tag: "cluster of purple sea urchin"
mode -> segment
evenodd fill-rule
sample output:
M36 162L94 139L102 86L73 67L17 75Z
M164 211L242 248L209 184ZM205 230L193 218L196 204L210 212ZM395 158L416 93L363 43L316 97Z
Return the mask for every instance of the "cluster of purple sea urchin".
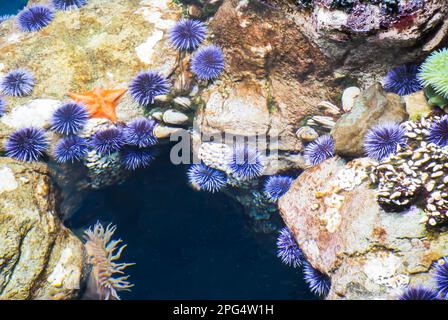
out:
M315 294L321 297L327 296L330 290L331 286L331 280L329 276L312 267L309 262L305 261L303 264L303 273L305 282L307 283L311 291Z
M289 189L293 181L293 177L276 175L275 176L271 176L265 181L263 192L267 199L271 202L277 202Z
M78 103L70 102L63 105L56 110L53 114L51 121L51 126L53 130L59 133L67 135L79 133L84 127L86 123L89 118L89 114L86 108Z
M30 162L39 160L44 154L48 146L48 141L44 130L31 127L32 128L26 128L20 129L12 133L8 138L5 145L6 156L25 162Z
M128 123L124 130L127 138L127 143L138 147L143 148L151 146L157 144L157 139L154 135L154 129L156 125L156 121L151 119L143 118L139 118Z
M174 47L179 50L184 50L188 51L197 49L204 40L207 32L207 28L205 26L203 22L197 20L187 19L181 19L170 31L170 40Z
M187 174L190 183L195 189L207 191L213 193L218 191L222 189L226 185L227 181L227 177L225 173L221 171L208 166L203 163L198 164L192 164L189 168Z
M87 4L87 0L52 0L52 3L55 8L59 10L67 10L76 9L81 7Z
M415 65L411 64L406 64L397 67L391 70L386 76L384 80L384 89L388 92L396 93L401 96L409 95L422 89L422 85L420 80L418 79L419 67Z
M246 144L238 145L233 147L232 152L228 161L228 167L233 176L239 179L244 181L253 179L259 177L262 173L264 169L263 159L260 153L257 149Z
M195 52L192 58L191 65L191 70L199 79L204 80L212 80L218 78L224 69L224 56L222 50L218 47L214 45L210 45L199 49Z
M131 95L136 102L143 106L148 106L154 103L155 98L158 96L168 94L170 86L168 80L162 75L158 73L153 71L143 72L136 76L131 82L129 86L129 90Z
M72 163L80 161L85 157L88 151L88 145L87 141L83 138L76 136L68 136L60 139L55 147L54 154L55 159L59 163L63 163L70 162Z
M304 154L307 161L313 165L316 165L324 161L329 158L333 157L335 153L334 146L334 142L333 138L329 135L325 135L318 138L306 146Z
M277 257L279 257L283 263L289 266L296 268L301 266L304 260L303 254L293 236L287 227L281 229L277 238Z
M49 7L42 5L33 5L19 13L17 17L17 23L21 31L26 32L36 32L40 30L49 25L54 18L54 13Z
M182 19L170 30L170 38L171 42L176 49L184 51L190 51L198 49L193 55L191 59L191 71L195 74L198 79L208 81L218 78L224 69L224 55L221 48L215 45L210 45L199 48L200 44L204 41L207 31L204 23L198 20L186 19Z
M429 130L428 141L437 145L441 147L443 147L448 146L448 115L444 115L441 119L437 121L432 124Z
M33 91L35 84L35 80L33 75L29 72L21 69L17 69L9 72L4 76L0 84L0 90L4 95L8 96L17 97L21 97L29 95Z
M397 151L397 147L406 143L406 130L400 124L392 123L387 123L385 124L381 124L374 127L368 131L365 137L364 144L364 149L367 156L378 161L380 161L393 154Z

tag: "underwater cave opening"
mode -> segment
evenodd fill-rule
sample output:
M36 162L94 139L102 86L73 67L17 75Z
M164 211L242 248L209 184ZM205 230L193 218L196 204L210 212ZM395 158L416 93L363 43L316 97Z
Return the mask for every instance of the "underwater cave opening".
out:
M162 152L149 169L136 172L122 184L91 193L84 201L82 205L67 223L76 234L81 237L83 230L97 221L116 224L118 228L114 238L120 238L128 245L120 260L137 264L126 269L126 273L130 275L130 280L135 286L131 292L120 292L121 299L314 299L303 280L301 270L284 266L276 256L276 234L264 234L255 232L251 227L250 218L239 203L222 193L212 194L194 191L187 183L186 174L186 166L175 166L170 163L169 152Z

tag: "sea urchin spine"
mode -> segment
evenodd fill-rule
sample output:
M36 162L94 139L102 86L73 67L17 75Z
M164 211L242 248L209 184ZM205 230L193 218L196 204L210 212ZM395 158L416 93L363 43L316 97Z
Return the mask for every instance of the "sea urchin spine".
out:
M317 165L325 160L334 156L334 142L333 138L329 135L325 135L318 138L306 146L304 154L307 161L313 165Z
M171 29L170 34L170 38L171 42L176 49L181 50L193 50L197 49L200 44L204 41L207 30L205 26L201 21L188 19L182 19Z
M104 155L108 155L115 152L119 151L126 143L126 138L124 133L121 128L110 128L104 129L99 131L94 134L91 140L91 145L99 154Z
M260 154L256 148L249 146L245 144L234 146L228 162L228 167L233 176L243 181L248 180L259 177L262 173L264 169L264 166L261 154Z
M32 128L26 128L20 129L12 133L7 140L5 146L6 155L15 159L26 162L30 162L39 160L43 155L48 146L48 142L44 130L30 127Z
M98 221L93 227L85 231L84 239L86 240L85 246L88 257L88 261L93 267L90 275L91 279L90 283L95 287L89 289L94 291L100 300L119 300L118 291L129 291L133 285L127 280L130 276L121 276L115 279L113 274L118 274L122 275L125 268L135 263L119 263L115 262L121 255L126 245L118 247L122 240L110 240L116 230L116 226L108 225L105 229Z
M401 96L409 95L422 89L421 83L417 76L419 69L416 65L412 65L406 64L397 67L391 70L386 76L384 82L384 89L388 92L395 93Z
M157 139L154 135L154 130L156 123L153 119L141 118L132 121L128 123L124 130L127 137L128 144L134 145L140 147L140 148L147 147L157 144Z
M19 13L17 17L17 23L22 32L35 32L40 30L50 24L54 17L54 13L49 7L41 5L33 5Z
M329 277L325 274L314 268L313 268L309 262L304 262L303 267L303 274L305 282L307 283L311 291L315 294L321 297L327 296L330 290L331 286L331 281Z
M406 131L401 125L393 123L388 123L386 124L381 124L374 127L368 131L365 137L364 144L364 149L368 157L369 157L378 161L381 161L390 155L395 153L399 145L405 144L406 140Z
M130 82L129 89L130 93L134 100L143 106L148 106L154 103L154 99L158 96L167 94L170 88L168 80L160 74L152 71L147 72L142 72Z
M155 158L153 152L150 148L141 148L134 146L125 146L121 151L121 159L123 166L126 170L135 170L140 168L144 168L148 167Z
M87 154L88 150L87 143L85 139L77 136L68 136L60 139L55 148L54 153L55 160L59 163L64 163L69 162L73 163L80 160Z
M202 163L200 164L192 164L188 170L187 174L189 181L193 187L199 190L203 190L208 191L212 193L216 192L220 190L225 186L227 182L227 178L224 172L210 167Z
M52 3L55 8L59 10L67 10L76 9L81 7L87 4L87 0L52 0Z
M82 130L86 123L89 118L89 114L85 107L81 105L74 103L67 103L58 108L54 113L51 121L53 130L66 135L75 134Z
M289 266L295 267L299 267L302 265L304 257L302 252L293 236L287 227L285 227L280 230L277 240L277 257L279 257L283 263Z
M438 300L438 294L434 290L422 287L412 287L410 288L406 288L403 293L399 296L399 300Z
M8 96L21 97L29 95L33 91L35 84L35 80L33 75L29 72L25 70L18 69L9 72L5 75L0 84L0 89L2 93Z
M264 185L264 189L263 190L264 194L270 202L275 202L288 191L293 181L292 177L275 175L269 177Z
M444 257L437 262L435 264L435 272L434 279L436 283L436 286L439 296L444 299L448 299L448 257Z
M192 58L191 63L191 70L199 79L204 80L212 80L218 78L224 69L224 56L222 50L218 47L214 45L210 45L199 49L195 52Z

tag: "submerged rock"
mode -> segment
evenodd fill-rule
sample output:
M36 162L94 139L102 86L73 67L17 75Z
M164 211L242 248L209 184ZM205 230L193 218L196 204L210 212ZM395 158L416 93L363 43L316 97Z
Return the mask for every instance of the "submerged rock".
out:
M5 158L0 158L0 266L2 271L0 275L0 299L68 299L78 297L83 276L84 248L80 240L64 227L59 219L58 214L56 197L57 193L49 175L49 171L45 164L25 164Z
M350 112L343 115L337 122L331 133L335 141L335 150L337 154L348 157L362 157L364 154L364 138L368 130L373 126L383 123L390 123L388 122L400 123L407 120L408 115L406 112L405 106L398 95L384 92L380 84L375 84L361 94Z
M396 299L406 286L432 285L430 270L433 262L448 254L448 232L440 232L436 238L425 228L423 211L413 207L401 213L392 213L384 211L376 201L376 191L369 186L368 169L372 162L367 159L360 159L347 163L336 157L327 160L321 164L306 171L296 179L291 188L279 201L279 206L282 217L295 237L304 254L313 267L330 276L332 284L328 299Z

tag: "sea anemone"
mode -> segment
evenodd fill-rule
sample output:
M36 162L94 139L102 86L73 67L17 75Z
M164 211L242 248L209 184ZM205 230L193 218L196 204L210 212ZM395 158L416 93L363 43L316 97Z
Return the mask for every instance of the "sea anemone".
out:
M405 64L397 67L391 70L386 76L384 82L384 89L388 92L396 93L401 96L409 95L422 89L421 83L417 76L419 69L416 65Z
M291 233L287 227L285 227L280 230L277 240L277 257L279 257L283 263L289 266L296 268L301 266L304 260L303 254L296 241Z
M140 105L147 106L154 103L154 99L158 96L167 94L170 87L168 81L165 77L158 73L151 71L147 72L142 72L130 82L129 88L131 95L135 101L139 103Z
M406 140L406 131L400 124L392 123L387 123L378 125L370 129L367 133L365 137L364 144L364 149L367 156L378 161L381 161L390 155L395 153L397 150L397 146L405 144Z
M334 142L333 138L329 135L321 136L314 141L307 145L304 152L305 157L309 163L313 165L317 165L325 160L334 156Z
M448 116L446 115L439 120L433 123L432 124L429 130L428 141L435 144L440 146L443 147L448 145Z
M95 150L102 155L108 155L117 151L118 151L126 144L127 140L124 131L120 128L112 128L104 129L99 131L94 134L91 140L91 144L94 149Z
M22 32L35 32L40 30L50 24L54 17L54 13L49 7L41 5L33 5L19 13L17 17L17 23Z
M422 287L410 287L412 288L408 288L399 296L399 300L438 300L438 294L434 290Z
M312 267L310 263L304 260L303 267L303 274L305 282L307 283L311 291L315 294L319 296L324 297L328 294L331 287L331 279L327 275Z
M81 7L87 4L87 0L52 0L52 3L55 8L59 10L67 10L76 9Z
M6 102L4 98L0 97L0 116L1 118L4 114L6 109Z
M193 187L199 190L204 190L213 193L218 191L225 186L227 182L227 178L224 172L210 167L202 163L200 164L192 164L188 170L187 174L189 181Z
M154 154L151 148L141 148L134 146L125 146L121 151L121 159L123 166L126 170L135 170L139 168L143 168L148 167L150 163L155 159Z
M54 157L58 163L64 163L69 162L73 163L80 160L87 154L88 150L87 143L85 139L77 136L70 136L61 138L55 147L54 152Z
M156 124L155 120L144 118L139 118L128 123L125 129L125 133L127 137L128 143L129 144L137 146L141 148L151 146L157 143L157 139L154 135L153 131Z
M199 79L204 80L210 80L218 78L224 69L224 56L222 51L219 47L212 45L198 49L195 53L192 58L191 63L191 70Z
M53 130L65 135L75 134L81 131L84 127L86 123L89 118L89 114L85 107L81 105L71 102L70 102L63 105L56 110L53 115L51 120L52 128Z
M425 61L421 66L420 71L418 75L421 80L425 86L431 86L435 92L441 95L445 98L448 98L448 76L447 78L448 70L448 48L444 48L439 50L432 53Z
M8 96L21 97L29 95L33 91L35 84L35 80L33 75L29 72L25 70L18 69L9 72L5 75L0 84L0 89L2 93Z
M198 48L200 44L204 41L207 30L205 26L201 21L188 19L182 19L170 30L170 39L174 47L179 50L194 50Z
M264 194L270 202L275 202L288 191L293 181L293 178L286 176L282 176L276 175L274 176L270 176L267 180L264 185L264 189L263 190Z
M44 130L30 127L32 128L26 128L20 129L12 133L7 140L5 146L6 155L13 158L17 159L21 161L28 162L37 161L44 153L48 146L47 138Z
M262 174L264 167L262 157L258 150L254 148L244 144L245 145L238 145L234 147L230 156L228 163L228 167L231 173L237 178L241 180L249 180L258 177Z
M435 268L434 279L436 283L436 288L440 297L444 299L448 299L448 257L445 257L435 263Z
M133 285L127 280L129 276L112 277L116 274L123 275L123 270L129 266L134 265L134 263L117 263L116 260L119 259L126 245L118 247L122 240L110 240L116 230L116 226L108 225L105 229L98 221L94 226L85 231L84 238L86 242L85 246L88 258L88 263L92 265L89 283L92 287L88 289L99 299L104 300L119 300L118 291L129 291Z

